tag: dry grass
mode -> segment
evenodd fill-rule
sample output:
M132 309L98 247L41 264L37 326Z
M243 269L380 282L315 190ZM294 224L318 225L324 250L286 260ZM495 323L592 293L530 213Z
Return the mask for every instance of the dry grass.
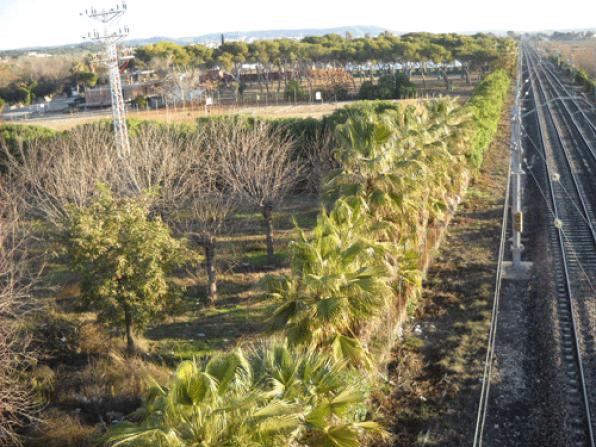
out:
M547 48L556 53L560 53L565 59L569 59L573 65L583 67L590 74L592 78L596 78L596 38L579 41L552 41L545 44Z
M270 118L286 118L290 117L303 118L320 118L356 101L347 101L334 103L316 104L282 105L258 106L247 106L241 107L229 106L215 107L211 109L210 115L234 115L238 114L253 115ZM202 107L190 108L185 109L167 110L163 109L137 112L131 110L127 117L142 120L152 120L171 123L194 123L199 118L207 115ZM69 116L61 116L54 119L31 119L20 122L24 124L37 125L59 131L69 130L77 126L94 122L105 119L111 119L111 111L105 113L95 114L80 114ZM399 101L406 104L415 104L418 100L412 99Z
M67 412L55 408L46 412L44 416L45 421L34 428L28 434L27 447L65 447L69 446L86 447L97 446L96 440L101 431L101 424L94 425L85 423L81 421L81 417L76 413Z
M308 104L302 105L282 105L239 107L228 106L212 108L210 114L224 114L228 115L239 114L257 115L264 117L280 118L291 117L307 118L308 117L319 118L345 106L351 102L343 102L312 105ZM175 109L163 109L138 112L134 111L128 112L128 117L143 120L153 120L172 123L194 123L199 118L207 115L202 107L197 108ZM108 110L105 114L84 114L62 117L55 119L35 119L27 120L26 124L38 125L59 131L68 130L80 125L111 118L111 114Z

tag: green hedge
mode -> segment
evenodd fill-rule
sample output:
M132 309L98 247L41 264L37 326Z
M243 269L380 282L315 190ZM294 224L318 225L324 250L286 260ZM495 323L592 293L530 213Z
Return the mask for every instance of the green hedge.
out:
M471 98L465 106L473 116L475 127L471 151L469 157L474 167L479 168L482 163L484 154L495 136L502 111L506 100L510 85L510 79L505 70L499 69L488 75L476 87Z

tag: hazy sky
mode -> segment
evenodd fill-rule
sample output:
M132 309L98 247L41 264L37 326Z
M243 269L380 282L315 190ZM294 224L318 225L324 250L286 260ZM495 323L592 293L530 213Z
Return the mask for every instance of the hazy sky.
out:
M278 0L128 0L129 14L125 21L131 28L131 38L158 36L178 37L199 35L214 32L301 28L317 28L350 25L375 25L399 32L416 31L444 32L449 31L460 32L482 30L534 30L596 27L596 0L395 0L300 0L296 1ZM116 5L114 0L0 0L0 50L30 46L44 46L80 42L82 35L93 28L93 23L78 14L92 5L99 9Z

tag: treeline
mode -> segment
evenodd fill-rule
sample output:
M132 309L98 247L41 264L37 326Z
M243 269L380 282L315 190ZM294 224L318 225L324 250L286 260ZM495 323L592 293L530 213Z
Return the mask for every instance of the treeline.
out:
M375 368L405 304L419 296L424 267L442 226L495 135L509 87L509 76L501 69L480 82L469 105L461 107L449 99L428 102L422 107L401 107L376 112L367 107L337 127L337 159L340 164L325 182L325 202L311 235L299 230L298 238L290 247L291 268L289 274L267 277L263 286L278 304L268 323L278 339L213 357L209 362L182 362L168 384L152 389L140 413L140 421L117 424L106 437L113 445L181 445L195 443L281 446L296 444L315 446L359 446L372 436L384 436L384 430L372 420L366 405L369 393L376 382Z
M99 82L101 78L105 78L102 68L94 61L91 55L81 56L72 56L57 55L50 57L39 58L32 56L22 56L0 62L0 109L5 103L29 105L38 98L51 97L61 94L69 95L73 91L81 92L87 88L93 87Z
M567 32L563 32L555 31L549 36L551 40L565 41L574 40L583 40L590 39L594 37L594 31Z
M135 50L136 62L144 66L210 67L218 66L235 76L238 82L242 63L255 63L259 82L267 86L272 81L271 73L295 73L297 78L309 80L313 66L353 67L366 65L372 76L372 66L377 65L388 71L392 71L391 64L401 64L404 72L410 75L415 68L424 77L428 70L429 63L434 63L445 76L446 66L456 60L462 64L462 69L468 82L472 73L482 71L487 72L499 66L511 69L510 62L514 53L515 43L511 38L499 38L493 35L480 33L475 35L412 33L399 36L386 32L376 37L350 38L335 34L307 37L300 41L289 39L261 40L250 43L239 41L225 42L215 50L199 44L183 46L167 42L148 45ZM281 77L277 76L278 91L281 87Z
M235 80L240 94L246 86L239 80L244 63L254 63L255 81L259 87L268 91L275 82L279 92L284 88L289 98L298 98L302 94L300 90L287 89L289 80L306 81L312 91L312 84L322 79L334 86L353 82L345 74L345 69L363 76L375 76L375 66L382 72L393 73L395 64L400 64L403 71L408 77L415 71L421 75L424 83L431 63L437 68L447 84L447 67L456 60L462 64L461 70L469 83L473 73L487 73L498 67L512 68L510 64L516 43L511 39L481 33L473 35L414 33L397 36L387 32L375 37L352 38L335 34L307 37L301 40L285 39L260 40L250 43L239 41L225 42L215 49L199 44L184 46L169 42L162 42L135 48L135 58L129 65L130 69L142 67L155 69L161 78L165 78L174 71L202 70L219 67ZM101 65L89 54L77 61L64 57L55 57L24 62L22 69L14 70L8 65L0 66L0 98L9 103L29 104L36 98L93 87L103 78ZM373 88L363 92L361 97L382 99L388 95L386 85L375 92ZM32 63L44 69L29 68Z
M231 72L238 69L245 62L258 63L269 70L303 70L314 63L326 63L342 66L349 64L387 64L400 63L408 70L418 63L423 71L428 63L447 64L456 60L460 61L467 72L489 66L503 66L510 62L515 46L510 38L499 38L489 34L478 34L474 35L413 33L397 36L386 32L377 37L349 38L334 34L320 36L306 37L300 41L289 39L261 40L250 43L239 41L226 42L215 49L198 44L186 46L165 42L139 47L135 53L137 60L147 65L156 60L166 61L169 65L184 66L220 66Z

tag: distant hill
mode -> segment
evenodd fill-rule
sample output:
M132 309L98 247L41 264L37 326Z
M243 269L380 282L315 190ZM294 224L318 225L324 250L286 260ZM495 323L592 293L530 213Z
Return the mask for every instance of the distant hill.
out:
M226 40L238 40L250 42L254 40L263 39L289 38L300 39L309 36L314 36L334 33L344 35L349 32L353 37L362 37L369 33L372 36L377 36L387 29L375 26L345 26L343 27L316 29L315 28L286 30L269 30L238 32L224 32L223 34ZM126 42L131 45L145 45L162 41L169 41L184 45L196 43L207 43L220 42L222 33L211 33L197 36L174 38L161 36L142 39L134 39Z

